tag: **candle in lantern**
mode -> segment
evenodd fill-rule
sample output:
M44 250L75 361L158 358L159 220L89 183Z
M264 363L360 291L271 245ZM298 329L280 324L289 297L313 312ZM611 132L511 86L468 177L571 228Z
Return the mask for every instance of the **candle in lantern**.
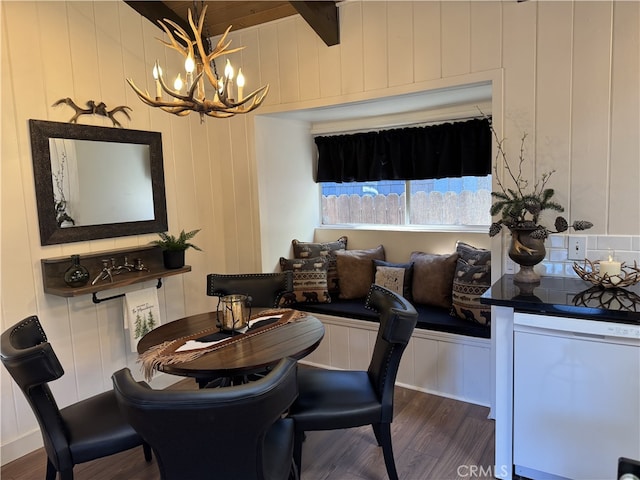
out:
M607 275L610 277L618 275L621 273L621 262L614 261L614 256L611 251L608 256L608 261L603 261L605 260L599 262L600 266L599 268L599 272L601 276Z
M162 96L162 90L160 82L160 78L162 75L162 71L161 67L157 64L156 64L153 69L153 76L156 82L156 99L160 99Z
M241 68L239 68L237 79L238 103L239 101L240 103L243 99L243 90L245 83L245 78L242 72Z

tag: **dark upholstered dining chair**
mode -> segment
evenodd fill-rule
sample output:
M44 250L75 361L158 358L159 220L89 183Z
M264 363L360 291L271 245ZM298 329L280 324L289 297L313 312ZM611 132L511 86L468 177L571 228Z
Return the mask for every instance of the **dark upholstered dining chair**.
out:
M382 449L388 476L393 480L398 478L393 454L390 425L393 419L394 389L397 373L402 355L411 337L417 321L417 312L407 300L385 288L374 284L370 289L366 302L367 307L378 311L380 324L371 360L367 371L350 371L315 369L301 369L298 374L299 397L290 409L290 417L295 421L295 435L294 458L301 476L302 442L307 431L343 429L367 425L372 425L376 440Z
M194 390L153 390L135 383L128 369L119 370L112 377L117 398L126 417L140 434L151 446L155 453L162 480L178 480L214 478L222 480L251 479L284 480L297 477L293 457L293 420L281 417L297 396L296 375L297 365L295 360L287 358L280 361L269 374L257 381L235 386Z
M108 391L59 409L47 383L62 377L64 371L36 316L30 316L2 333L0 343L0 359L21 389L32 409L39 424L47 457L46 480L54 480L59 471L61 480L73 480L73 469L75 465L100 458L143 445L146 460L151 461L151 450L124 418L119 409L113 390Z
M251 305L254 307L276 307L280 306L281 299L286 299L286 295L293 293L293 278L291 270L286 272L266 273L231 274L207 274L207 295L220 297L232 294L243 294L251 297Z

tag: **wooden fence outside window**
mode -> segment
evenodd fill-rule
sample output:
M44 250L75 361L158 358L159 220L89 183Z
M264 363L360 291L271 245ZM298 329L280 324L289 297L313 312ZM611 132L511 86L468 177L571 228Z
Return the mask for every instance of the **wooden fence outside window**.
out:
M489 225L491 220L489 213L491 202L490 192L486 190L470 191L457 192L429 192L420 191L411 195L410 208L410 225ZM348 194L322 196L322 219L324 225L341 224L377 224L400 225L405 224L406 205L404 193L400 194L392 193L391 194L365 195Z

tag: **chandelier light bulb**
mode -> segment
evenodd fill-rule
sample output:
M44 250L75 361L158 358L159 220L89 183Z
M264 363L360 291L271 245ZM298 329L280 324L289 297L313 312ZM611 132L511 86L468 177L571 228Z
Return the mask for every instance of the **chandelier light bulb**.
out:
M234 70L231 64L230 63L229 59L226 60L226 65L224 71L225 76L228 80L232 80L234 76Z
M183 85L183 81L180 74L179 73L174 82L174 89L178 92L180 92L182 89Z
M188 55L185 61L185 71L188 73L193 73L193 72L195 68L195 62L192 56Z

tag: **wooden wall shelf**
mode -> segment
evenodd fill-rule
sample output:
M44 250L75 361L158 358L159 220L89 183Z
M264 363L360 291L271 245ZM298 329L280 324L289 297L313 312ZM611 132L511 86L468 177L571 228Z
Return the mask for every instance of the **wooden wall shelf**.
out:
M166 269L163 264L162 249L156 246L150 245L149 246L135 247L88 253L80 255L80 263L89 270L90 278L89 283L81 287L70 287L64 281L64 273L72 264L70 256L41 259L44 289L44 293L65 297L74 297L87 294L93 294L93 299L95 303L120 296L98 299L95 293L103 291L152 280L158 280L158 289L161 285L161 278L191 272L191 266L187 265L178 269ZM126 257L129 264L136 264L136 259L140 259L142 263L147 269L142 271L125 271L113 276L113 283L108 280L99 280L92 286L92 280L97 277L103 268L103 260L109 260L114 259L116 265L123 265Z

